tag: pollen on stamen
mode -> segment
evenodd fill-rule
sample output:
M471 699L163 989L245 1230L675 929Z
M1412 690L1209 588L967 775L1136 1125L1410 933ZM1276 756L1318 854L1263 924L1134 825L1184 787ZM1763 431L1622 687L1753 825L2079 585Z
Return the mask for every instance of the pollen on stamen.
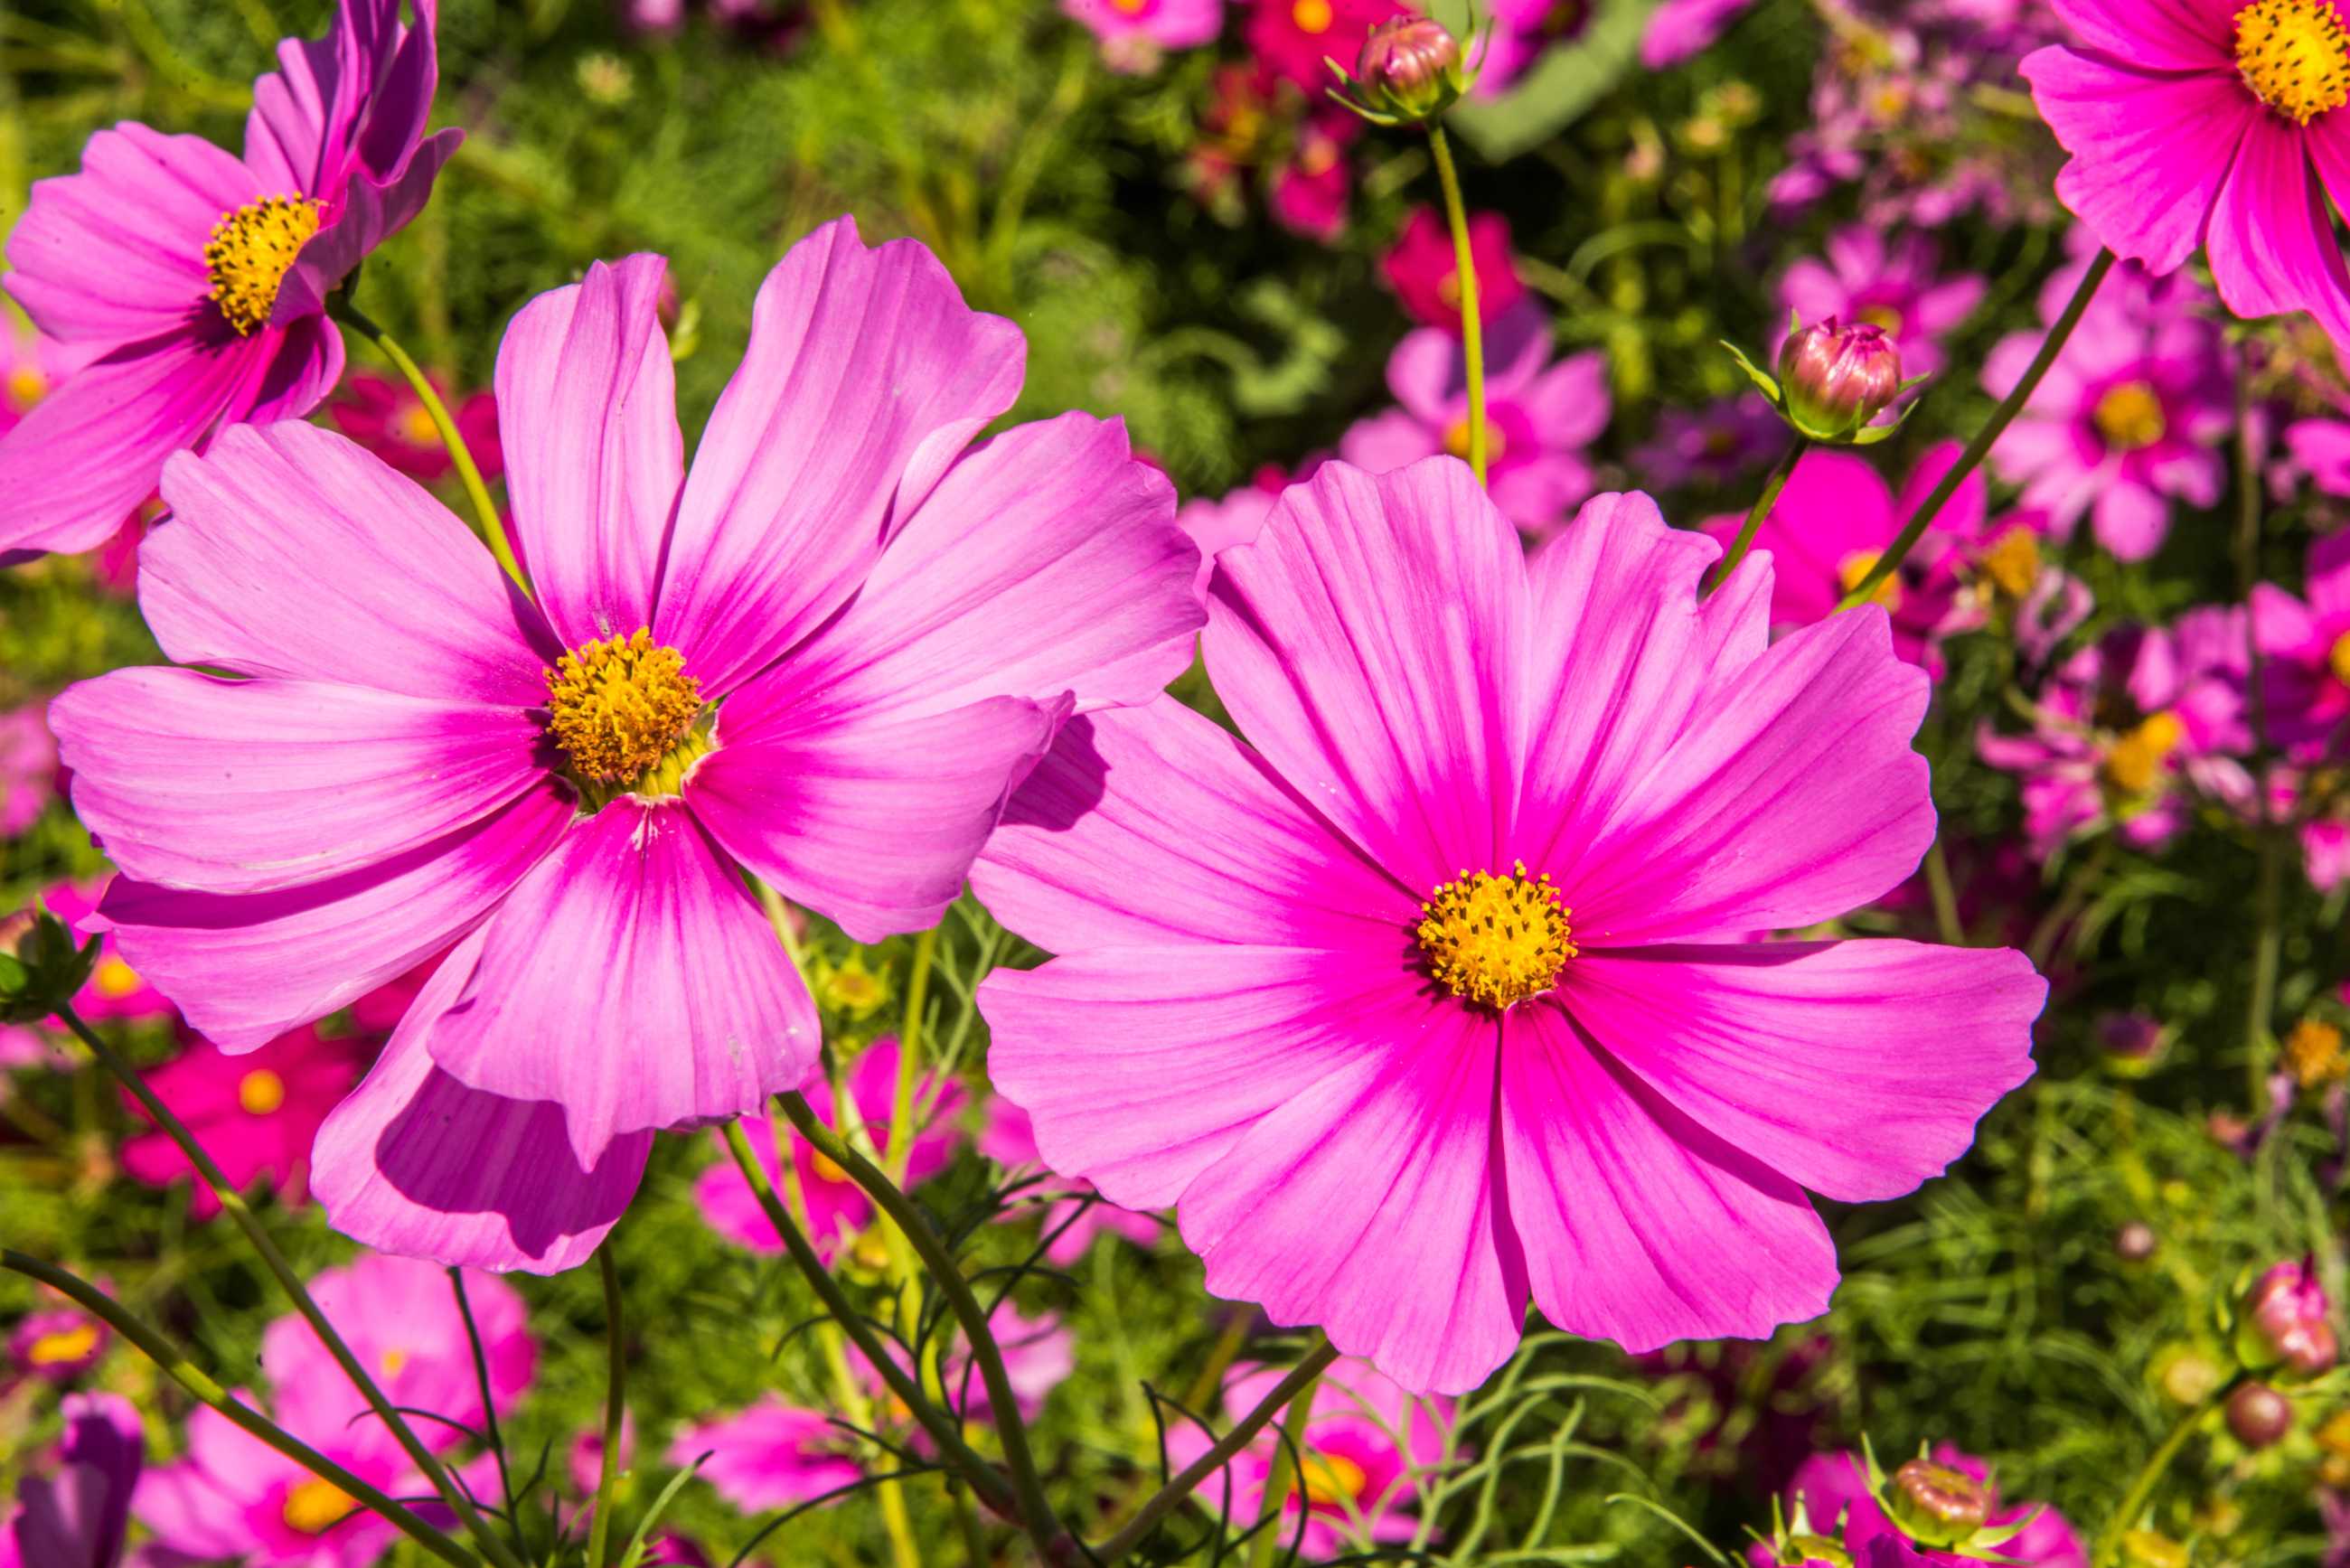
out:
M698 680L685 672L681 654L653 640L645 628L627 636L591 641L562 656L556 667L546 671L550 695L547 732L565 753L576 775L593 785L629 788L654 775L681 771L669 765L681 749L691 749L702 706Z
M2256 0L2235 14L2236 61L2243 81L2262 102L2302 125L2350 101L2350 36L2332 0Z
M304 198L279 195L262 199L224 214L213 229L204 256L211 285L210 296L226 323L241 336L250 336L267 324L285 277L320 223L320 202Z
M1499 1012L1552 989L1567 961L1576 956L1569 916L1547 874L1534 878L1521 860L1509 877L1461 870L1458 877L1437 888L1423 907L1415 934L1432 977L1457 996Z

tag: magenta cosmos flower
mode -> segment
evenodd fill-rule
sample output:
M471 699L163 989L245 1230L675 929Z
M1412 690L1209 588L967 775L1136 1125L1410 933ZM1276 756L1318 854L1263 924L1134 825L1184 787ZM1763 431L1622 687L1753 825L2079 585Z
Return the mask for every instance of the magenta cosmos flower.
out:
M1804 257L1791 265L1778 286L1778 304L1808 323L1834 318L1877 326L1894 340L1905 376L1937 375L1944 366L1943 340L1979 306L1989 286L1981 275L1963 274L1946 279L1939 276L1936 245L1927 235L1912 234L1890 245L1880 229L1862 223L1837 230L1827 241L1825 259Z
M1093 1195L1089 1185L1080 1182L1074 1196L1051 1196L1043 1203L1040 1234L1045 1240L1045 1261L1055 1268L1069 1268L1085 1255L1098 1234L1118 1235L1148 1250L1156 1242L1161 1227L1154 1217L1125 1210ZM997 1096L986 1104L987 1123L976 1142L979 1151L1016 1177L1041 1163L1029 1117L1020 1107Z
M852 1487L865 1478L856 1453L862 1441L848 1428L824 1412L791 1405L771 1393L743 1410L687 1427L671 1444L667 1461L681 1469L701 1462L697 1474L738 1511L753 1513L800 1505Z
M40 815L57 792L58 753L40 706L36 704L0 712L0 836L13 837L25 832Z
M105 1355L112 1337L105 1324L70 1306L30 1313L7 1337L7 1359L25 1375L58 1386L69 1384L95 1367Z
M1664 69L1700 54L1711 46L1752 4L1754 0L1667 0L1648 17L1640 44L1641 64L1650 70Z
M2263 686L2271 736L2297 762L2312 763L2339 758L2350 739L2350 534L2338 533L2322 537L2310 546L2303 597L2270 583L2256 584L2251 596L2252 633L2263 659Z
M1493 322L1487 341L1488 487L1496 504L1521 529L1538 536L1554 529L1593 491L1594 474L1584 449L1606 429L1612 410L1605 358L1589 349L1553 364L1548 315L1537 303L1526 300ZM1387 472L1442 452L1466 459L1471 433L1462 345L1459 334L1425 327L1406 336L1390 358L1386 378L1400 407L1358 422L1342 439L1340 452L1347 462L1373 472Z
M2350 197L2350 119L2338 113L2350 99L2350 34L2334 0L2054 0L2074 41L2033 51L2021 65L2040 111L2072 158L2056 179L2057 194L2108 249L2162 275L2177 269L2200 246L2224 304L2242 317L2307 310L2339 345L2350 345L2350 283L2326 202Z
M452 472L452 458L421 398L407 381L371 374L354 374L326 410L335 427L397 470L429 483ZM484 390L456 400L440 377L433 380L484 481L495 481L503 472L494 396Z
M297 417L316 407L342 374L340 332L323 314L326 299L367 254L415 216L463 133L421 137L437 78L434 0L417 0L414 29L400 22L400 0L342 0L327 38L280 43L280 70L256 81L242 160L200 139L125 123L91 137L78 174L39 182L8 241L6 287L43 332L89 358L0 441L0 491L10 502L0 522L0 553L86 549L100 544L152 490L169 454L203 446L222 426Z
M18 1506L12 1516L0 1517L0 1568L116 1568L123 1560L130 1509L144 1461L144 1428L136 1409L120 1397L93 1394L68 1397L61 1405L67 1428L54 1475L28 1475L19 1483Z
M1408 314L1419 323L1460 336L1461 302L1456 250L1445 220L1431 207L1414 208L1379 265ZM1490 327L1525 296L1525 287L1515 273L1508 221L1499 213L1476 213L1468 217L1471 258L1478 286L1480 319Z
M1224 0L1060 0L1064 12L1088 28L1101 42L1104 59L1117 71L1139 72L1154 68L1163 52L1195 47L1214 41L1222 26Z
M1208 671L1247 743L1170 700L1075 724L1024 787L974 872L974 886L1003 922L1060 957L1033 972L998 971L981 990L997 1089L1028 1111L1045 1160L1134 1210L1173 1206L1214 1294L1263 1303L1276 1323L1323 1324L1334 1343L1416 1391L1472 1387L1517 1345L1528 1293L1560 1328L1643 1350L1685 1337L1756 1336L1823 1310L1838 1278L1833 1248L1803 1189L1853 1201L1906 1193L1966 1149L1981 1113L2029 1074L2029 1028L2045 988L2020 954L1887 941L1754 943L1752 933L1821 923L1893 888L1913 871L1935 830L1925 763L1908 745L1929 698L1926 676L1895 658L1883 610L1869 606L1769 644L1770 565L1754 559L1701 606L1695 585L1720 552L1711 539L1670 528L1645 496L1601 496L1532 560L1462 463L1440 457L1377 478L1335 462L1281 499L1258 539L1220 556L1204 639Z
M326 1118L359 1082L372 1058L372 1050L354 1041L324 1039L314 1027L304 1025L249 1052L232 1055L207 1040L193 1040L181 1055L147 1075L151 1087L211 1152L234 1189L245 1194L261 1181L287 1206L300 1204L307 1197L314 1139ZM201 1221L216 1217L221 1206L210 1185L198 1179L192 1162L176 1140L161 1130L150 1130L125 1142L120 1154L123 1169L139 1182L161 1189L184 1179L192 1183L191 1214ZM123 1098L135 1113L136 1102L125 1092Z
M1335 80L1326 62L1334 59L1351 68L1373 26L1408 11L1399 0L1252 0L1243 36L1263 76L1292 85L1317 101Z
M866 940L932 924L957 892L1005 796L1071 710L1146 699L1184 667L1200 621L1196 546L1177 528L1165 477L1130 457L1123 427L1072 413L966 446L1017 394L1024 353L1016 327L968 308L932 254L909 241L868 249L844 219L795 245L761 288L749 346L686 473L657 305L665 263L639 255L533 300L509 327L496 369L510 496L538 601L519 596L462 524L422 491L341 437L302 424L239 428L164 475L176 519L145 545L140 605L167 654L247 679L172 669L122 670L69 690L51 708L80 815L124 871L103 909L122 951L224 1049L238 1053L346 1005L454 942L362 1085L321 1128L313 1184L337 1227L380 1249L484 1266L559 1270L583 1259L629 1201L654 1131L746 1114L808 1075L819 1040L816 1009L742 877L744 869Z

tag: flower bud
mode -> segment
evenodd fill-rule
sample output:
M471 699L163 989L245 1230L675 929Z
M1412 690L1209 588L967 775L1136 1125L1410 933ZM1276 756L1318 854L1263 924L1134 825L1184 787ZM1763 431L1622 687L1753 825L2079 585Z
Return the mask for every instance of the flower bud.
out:
M2239 1358L2247 1367L2258 1372L2282 1367L2304 1376L2314 1376L2333 1366L2338 1355L2337 1339L2330 1321L2330 1303L2308 1260L2276 1263L2257 1281L2241 1303L2236 1339Z
M2142 1012L2106 1013L2098 1018L2095 1024L2096 1038L2105 1054L2107 1068L2120 1075L2131 1077L2143 1076L2159 1064L2167 1051L2170 1035L2158 1020Z
M0 925L0 1023L26 1023L47 1018L67 1005L88 980L96 959L99 940L95 938L77 948L72 932L55 916L43 912L27 911L7 917Z
M2158 1240L2153 1229L2142 1221L2131 1221L2119 1228L2113 1244L2116 1256L2126 1262L2141 1262L2153 1256L2158 1248Z
M2289 1433L2294 1418L2291 1401L2270 1386L2256 1382L2245 1384L2230 1396L2224 1408L2224 1417L2230 1432L2249 1449L2259 1449L2272 1446Z
M1466 88L1459 43L1440 23L1423 16L1401 16L1378 26L1368 34L1357 61L1356 85L1367 107L1386 118L1407 122L1425 121L1451 107Z
M1782 349L1777 367L1784 412L1800 433L1813 440L1837 441L1856 433L1892 404L1902 387L1901 361L1893 339L1880 327L1869 323L1842 324L1834 317L1793 332Z
M1892 1476L1888 1491L1889 1512L1908 1534L1929 1546L1950 1546L1966 1541L1988 1522L1991 1501L1983 1484L1962 1470L1925 1459L1914 1459L1903 1464Z

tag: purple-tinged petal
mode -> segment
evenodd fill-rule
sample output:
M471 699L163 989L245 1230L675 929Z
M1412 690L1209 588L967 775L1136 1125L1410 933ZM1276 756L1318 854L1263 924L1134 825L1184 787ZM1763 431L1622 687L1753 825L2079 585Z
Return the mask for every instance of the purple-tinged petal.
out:
M970 310L937 257L911 240L865 247L851 219L838 219L795 245L769 275L756 297L750 346L709 421L681 495L662 580L655 639L682 651L710 696L723 695L826 620L861 584L886 544L973 437L1016 397L1024 368L1024 344L1012 322Z
M651 624L662 548L682 473L682 440L676 419L673 365L657 313L667 265L659 255L639 254L612 265L592 263L583 282L540 295L515 315L499 351L495 384L502 451L519 545L546 613L567 646L629 635Z
M294 265L282 278L272 311L272 323L283 327L297 317L323 312L328 299L366 257L411 222L429 200L439 172L462 144L463 132L451 127L423 142L396 178L381 182L360 172L345 190L343 204L304 245Z
M346 179L391 179L404 171L423 130L437 79L436 0L416 0L417 27L410 29L400 24L399 0L341 0L328 35L316 40L285 39L278 46L280 70L256 79L244 143L246 162L276 188L319 196L332 195Z
M652 1140L650 1132L617 1137L591 1167L577 1161L559 1105L507 1099L470 1088L433 1064L431 1036L474 972L485 935L478 931L444 961L412 1004L369 1075L321 1126L312 1157L312 1188L336 1229L380 1251L464 1266L554 1274L585 1262L628 1206L637 1189Z
M266 371L248 397L227 411L229 420L257 425L298 420L314 410L339 383L346 365L345 347L338 326L319 314L294 318L280 334Z
M802 1083L816 1062L819 1035L814 1006L758 905L681 802L643 803L630 795L583 821L515 890L484 929L480 961L463 993L437 1021L427 1043L433 1060L463 1084L509 1099L560 1105L571 1149L580 1166L595 1166L623 1136L743 1115Z
M20 1485L21 1506L12 1521L0 1518L0 1554L5 1554L12 1539L25 1568L115 1568L120 1563L130 1508L144 1463L144 1431L139 1414L128 1401L110 1394L75 1394L61 1401L66 1432L56 1475L26 1475Z
M173 659L256 675L359 685L407 695L520 708L544 704L553 645L538 615L518 597L481 542L426 491L344 437L309 425L230 428L203 456L183 455L167 465L162 492L174 518L148 535L140 550L139 595L143 617Z

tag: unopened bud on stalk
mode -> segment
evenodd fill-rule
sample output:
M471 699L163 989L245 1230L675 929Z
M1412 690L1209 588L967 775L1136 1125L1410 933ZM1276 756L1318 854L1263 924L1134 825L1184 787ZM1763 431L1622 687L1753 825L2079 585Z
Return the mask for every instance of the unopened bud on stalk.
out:
M97 959L99 938L77 947L72 932L56 916L38 911L26 911L0 919L0 1023L25 1023L48 1017L66 1006L87 981Z
M2229 1397L2223 1414L2230 1432L2247 1447L2255 1449L2265 1449L2282 1439L2293 1424L2292 1402L2273 1387L2256 1382L2243 1385Z
M1460 43L1441 23L1423 16L1401 16L1377 26L1367 37L1351 77L1333 63L1345 86L1333 95L1342 104L1373 123L1389 126L1426 122L1436 118L1458 101L1470 86Z
M2304 1376L2314 1376L2334 1366L2338 1354L2337 1339L2330 1320L2330 1303L2307 1258L2274 1264L2256 1282L2240 1304L2236 1338L2239 1359L2251 1370L2264 1371L2279 1367Z
M1991 1506L1990 1493L1981 1482L1958 1469L1923 1458L1906 1461L1891 1477L1888 1499L1892 1516L1913 1539L1930 1546L1950 1546L1967 1541L1988 1523Z
M1899 353L1891 337L1880 327L1869 323L1844 323L1833 317L1794 331L1782 349L1777 367L1786 415L1801 433L1815 440L1835 441L1848 437L1866 425L1893 403L1903 385Z

